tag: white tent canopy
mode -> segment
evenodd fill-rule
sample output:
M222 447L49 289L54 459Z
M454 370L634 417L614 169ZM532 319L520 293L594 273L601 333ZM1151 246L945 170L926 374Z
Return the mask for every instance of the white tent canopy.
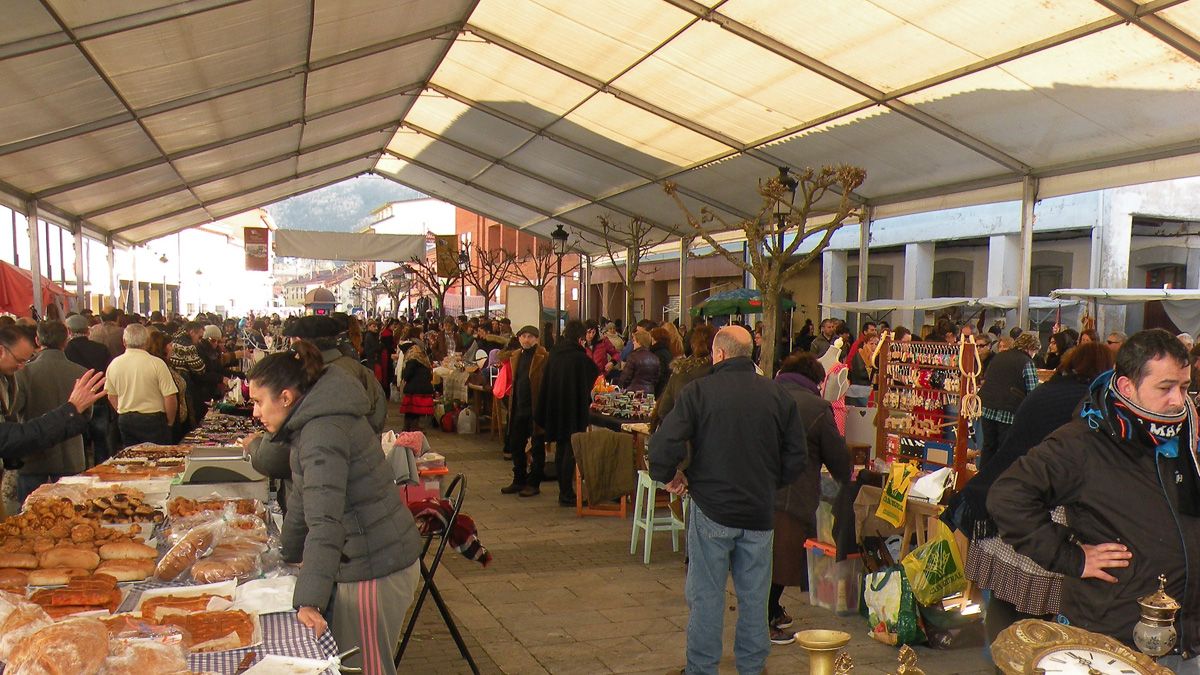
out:
M1124 288L1122 289L1059 289L1052 292L1051 297L1056 298L1070 298L1093 301L1105 305L1138 304L1153 301L1175 302L1200 301L1200 290L1186 289L1144 289Z
M350 233L290 230L277 230L274 234L276 255L322 260L359 261L404 261L414 257L424 257L426 250L426 239L424 235L392 235L369 232L361 233Z
M545 236L560 222L575 231L595 230L597 215L638 216L669 230L681 217L661 186L675 180L685 201L733 220L757 212L756 182L783 167L849 162L866 168L868 178L854 197L884 215L1021 198L1024 177L1040 179L1040 197L1200 173L1200 0L1161 0L1143 3L1112 0L842 0L822 3L755 0L137 0L7 0L0 32L0 199L22 211L35 199L43 216L124 242L142 242L371 171L514 227Z
M1002 309L1009 310L1018 308L1018 296L989 296L984 298L962 297L947 297L913 300L880 299L860 302L842 302L821 304L828 309L867 314L896 311L934 311L955 307L964 307L972 309ZM1059 299L1052 297L1034 296L1029 298L1029 308L1039 310L1055 309L1075 306L1081 303L1077 300Z
M1160 301L1169 318L1180 329L1194 336L1200 335L1200 290L1188 289L1145 289L1123 288L1121 289L1060 289L1052 292L1052 297L1074 298L1105 305L1124 305Z

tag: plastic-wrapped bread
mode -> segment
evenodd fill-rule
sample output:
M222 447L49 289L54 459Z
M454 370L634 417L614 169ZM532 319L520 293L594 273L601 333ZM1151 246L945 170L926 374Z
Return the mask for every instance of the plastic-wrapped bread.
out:
M183 536L163 557L156 566L155 577L163 581L173 581L178 578L196 562L210 552L217 535L224 526L223 522L218 521L196 527Z
M109 636L106 626L98 620L89 618L70 618L41 628L26 635L15 644L8 658L5 671L6 675L97 675L109 652Z
M112 652L105 661L99 675L173 675L190 673L184 649L180 646L164 644L153 640L120 640L114 642Z

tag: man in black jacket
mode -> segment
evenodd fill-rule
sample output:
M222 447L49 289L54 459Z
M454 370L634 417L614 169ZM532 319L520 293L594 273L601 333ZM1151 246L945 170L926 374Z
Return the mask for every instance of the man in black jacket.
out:
M80 314L67 317L65 323L72 336L64 350L66 357L71 361L89 369L99 372L105 372L113 357L106 346L89 339L88 335L90 326L86 317ZM84 440L91 443L92 451L89 464L99 464L108 459L113 448L117 448L119 443L116 432L115 415L106 398L96 401Z
M555 344L546 361L539 394L534 406L534 423L545 431L546 442L555 442L555 460L559 491L559 505L574 506L576 497L574 489L575 460L571 444L571 434L587 430L592 387L599 373L595 364L584 349L585 327L581 321L567 321L561 336Z
M1190 674L1200 672L1200 571L1200 479L1196 456L1200 421L1186 391L1190 379L1187 349L1172 334L1156 328L1133 335L1117 353L1115 369L1099 376L1092 384L1079 418L1055 431L996 480L988 495L987 508L1003 539L1044 568L1064 575L1061 613L1071 624L1133 644L1133 629L1141 614L1136 600L1157 590L1159 574L1166 576L1166 591L1183 605L1176 619L1179 652L1164 659L1162 664ZM1068 526L1052 522L1050 510L1065 506Z
M769 650L767 605L771 579L774 501L777 490L795 481L807 463L805 431L796 403L778 383L758 375L750 356L753 346L750 333L738 326L722 328L713 341L713 373L688 384L650 441L650 475L676 493L686 484L692 498L688 536L689 565L685 592L690 610L687 635L687 673L716 673L721 656L726 580L731 569L739 606L734 651L738 672L762 673ZM677 469L692 447L692 461L683 475Z
M0 422L0 457L8 464L19 461L21 457L58 444L83 432L87 425L87 418L84 414L94 402L105 396L104 385L104 373L88 370L75 384L65 404L38 417L24 422ZM36 348L28 334L12 326L0 327L0 375L11 378L32 359ZM4 388L0 393L0 404L6 411L11 402L3 399L12 391Z

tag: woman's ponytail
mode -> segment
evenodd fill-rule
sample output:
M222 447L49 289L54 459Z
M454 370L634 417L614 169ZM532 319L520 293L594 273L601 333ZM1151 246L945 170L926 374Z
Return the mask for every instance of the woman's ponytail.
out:
M269 390L276 396L283 390L294 388L302 397L312 388L323 373L324 365L320 350L309 342L302 340L294 343L287 351L270 354L257 363L248 375L248 380Z

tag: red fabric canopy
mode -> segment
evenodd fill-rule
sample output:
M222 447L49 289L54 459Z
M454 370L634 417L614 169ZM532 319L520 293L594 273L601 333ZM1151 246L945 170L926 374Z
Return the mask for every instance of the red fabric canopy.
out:
M17 267L0 260L0 312L6 312L18 316L30 317L30 307L33 302L33 292L32 275L30 271ZM57 300L62 304L73 295L44 276L41 281L43 301L47 306Z

